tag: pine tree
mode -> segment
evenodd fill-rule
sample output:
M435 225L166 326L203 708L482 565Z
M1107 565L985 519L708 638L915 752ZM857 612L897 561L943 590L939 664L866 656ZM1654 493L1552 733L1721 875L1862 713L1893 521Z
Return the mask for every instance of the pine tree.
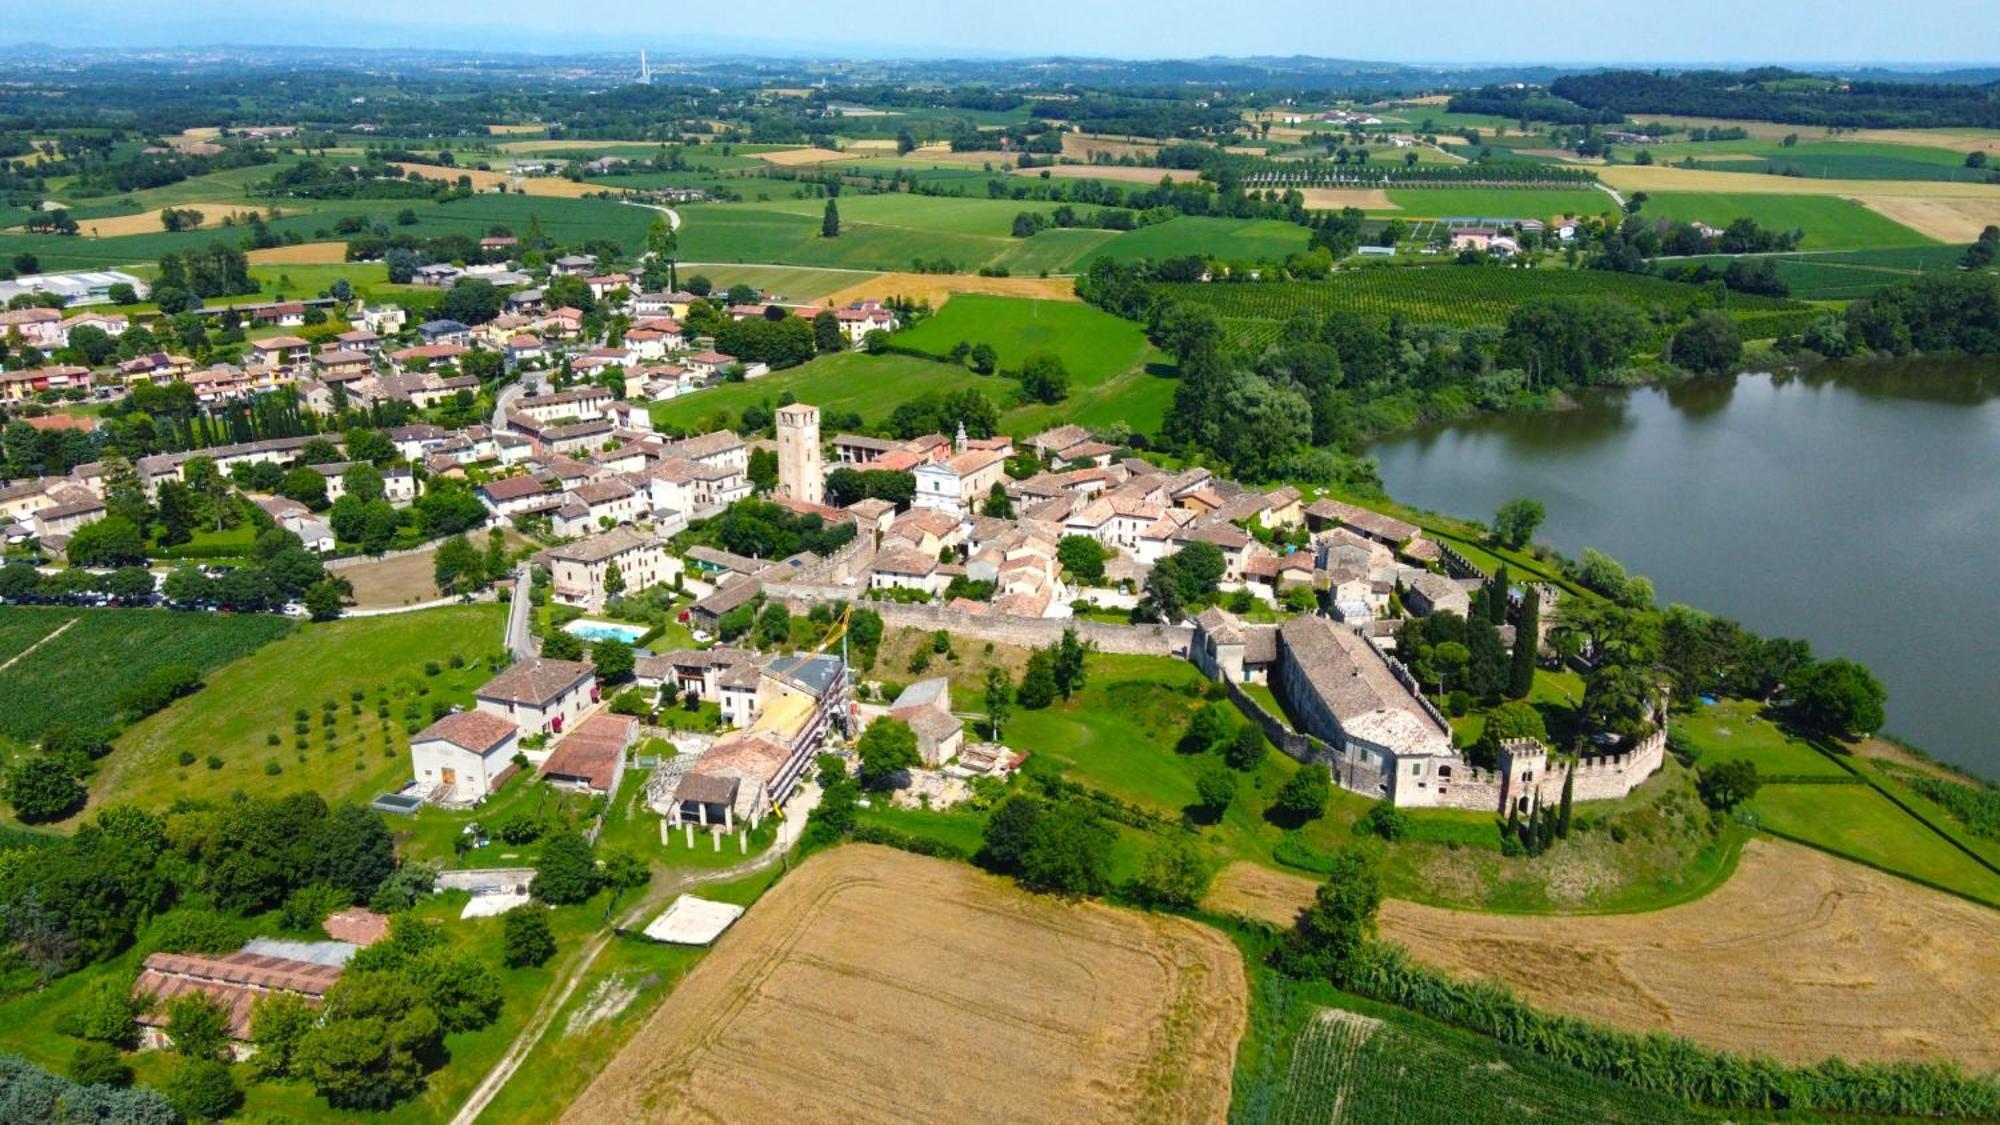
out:
M1538 643L1540 597L1534 587L1528 587L1516 627L1516 633L1507 695L1514 699L1526 698L1532 689Z
M1560 800L1557 829L1557 837L1567 839L1570 833L1572 818L1574 763L1566 772Z
M1510 581L1507 568L1503 562L1497 569L1488 589L1487 606L1488 618L1496 627L1505 624Z

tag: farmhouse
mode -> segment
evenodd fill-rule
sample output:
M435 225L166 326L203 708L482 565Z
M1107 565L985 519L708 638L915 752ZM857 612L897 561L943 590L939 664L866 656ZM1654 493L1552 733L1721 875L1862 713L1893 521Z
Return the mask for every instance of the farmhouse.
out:
M427 790L425 800L442 805L471 805L493 793L513 770L512 760L518 749L518 730L511 720L483 709L448 714L410 738L413 772L420 789Z
M541 733L560 733L568 723L574 722L598 701L598 689L592 664L534 657L517 662L494 677L474 693L478 710L510 720L520 729Z
M600 712L585 719L558 741L553 752L541 767L541 774L549 783L590 793L609 794L616 792L624 774L626 752L636 738L639 724L635 717Z
M139 1016L143 1045L156 1048L170 1045L167 1008L173 999L199 993L222 1006L228 1034L240 1053L250 1041L253 1009L258 998L279 993L290 993L317 1007L340 976L344 966L239 951L219 956L158 952L147 957L133 987L133 997L151 997L150 1005Z
M662 542L625 528L619 528L566 545L553 548L544 553L551 572L553 597L560 604L580 606L590 612L601 612L609 593L605 585L615 567L623 590L634 593L671 580L682 571L681 561L668 554Z

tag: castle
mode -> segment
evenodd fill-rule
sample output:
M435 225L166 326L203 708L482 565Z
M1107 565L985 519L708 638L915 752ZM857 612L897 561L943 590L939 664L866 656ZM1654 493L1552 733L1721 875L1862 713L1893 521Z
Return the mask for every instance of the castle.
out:
M1324 764L1341 787L1403 807L1455 808L1503 813L1558 801L1567 778L1575 801L1622 797L1662 766L1666 740L1664 723L1639 745L1623 753L1584 757L1566 769L1550 769L1548 748L1533 738L1503 742L1496 770L1475 767L1453 746L1450 725L1422 695L1409 671L1360 632L1315 613L1293 618L1279 625L1246 625L1219 608L1198 616L1189 658L1211 678L1234 684L1267 682L1298 722L1302 733L1273 740L1295 757Z

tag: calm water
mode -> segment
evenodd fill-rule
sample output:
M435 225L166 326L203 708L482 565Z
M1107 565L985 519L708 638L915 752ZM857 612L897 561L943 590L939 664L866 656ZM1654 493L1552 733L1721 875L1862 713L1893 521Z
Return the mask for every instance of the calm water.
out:
M1803 376L1756 375L1592 396L1574 411L1489 417L1397 436L1373 447L1388 492L1404 502L1445 513L1487 519L1503 501L1522 494L1543 500L1549 516L1538 536L1573 557L1594 546L1653 579L1659 596L1730 616L1767 635L1804 636L1820 656L1848 655L1872 668L1889 689L1888 731L1989 777L2000 777L2000 364L1929 362L1828 366Z

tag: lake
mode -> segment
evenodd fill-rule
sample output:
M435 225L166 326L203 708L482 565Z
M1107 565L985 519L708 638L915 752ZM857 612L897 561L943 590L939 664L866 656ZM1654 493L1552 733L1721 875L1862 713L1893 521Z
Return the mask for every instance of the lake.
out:
M1819 657L1846 656L1870 666L1889 691L1887 732L1988 777L2000 777L2000 403L2000 364L1936 361L1827 364L1804 374L1696 380L1671 387L1588 393L1575 410L1486 416L1394 436L1372 446L1386 490L1399 501L1443 513L1486 520L1512 496L1532 496L1545 503L1548 518L1537 537L1573 557L1592 546L1653 580L1659 597L1735 618L1761 634L1806 637Z

